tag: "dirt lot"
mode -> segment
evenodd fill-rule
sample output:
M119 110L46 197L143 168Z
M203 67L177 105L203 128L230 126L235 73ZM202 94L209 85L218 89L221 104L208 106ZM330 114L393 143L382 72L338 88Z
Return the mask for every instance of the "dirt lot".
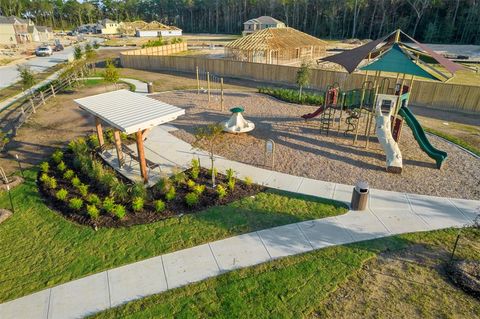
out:
M341 122L341 132L337 134L338 120L334 125L329 135L319 133L319 118L306 122L300 116L314 111L318 108L285 103L259 93L229 92L225 94L226 111L221 112L217 95L211 97L213 102L209 103L205 94L178 91L156 95L158 99L186 109L186 114L172 123L181 129L173 134L191 144L194 140L193 134L196 126L227 120L230 116L228 108L239 105L245 108L245 117L255 123L256 127L251 133L242 135L225 135L226 142L217 151L221 156L256 166L264 166L265 161L264 148L266 139L273 139L276 144L276 159L275 170L290 174L339 183L354 184L360 179L365 179L374 188L430 195L476 199L480 198L480 190L477 184L480 179L480 160L452 145L436 137L429 138L433 145L447 152L449 156L441 170L437 169L433 160L421 151L408 126L404 128L400 143L404 168L402 174L390 174L385 172L385 156L376 138L371 138L369 150L365 148L365 137L359 137L357 144L353 146L351 134L346 135L345 113ZM365 132L362 125L359 131Z
M416 107L411 107L412 110L422 124L427 127L459 138L465 141L469 144L478 148L480 148L480 115L474 115L470 114L449 112L432 109Z
M73 101L74 99L95 94L103 93L109 90L114 90L113 86L102 86L80 89L75 92L60 94L54 99L50 99L45 106L38 109L36 114L30 118L30 120L21 127L18 134L13 141L8 144L6 153L2 153L0 159L0 165L9 175L19 168L17 164L13 159L17 153L24 168L37 164L50 155L56 147L64 147L71 139L94 131L94 125L93 118L79 108ZM120 84L117 88L128 88L126 85Z
M414 245L405 250L393 253L389 252L382 254L369 262L327 298L321 309L313 313L311 318L470 318L478 317L480 310L480 302L451 283L446 275L445 264L450 255L447 250L420 245ZM463 237L461 242L472 245L472 249L480 249L478 242L473 242Z

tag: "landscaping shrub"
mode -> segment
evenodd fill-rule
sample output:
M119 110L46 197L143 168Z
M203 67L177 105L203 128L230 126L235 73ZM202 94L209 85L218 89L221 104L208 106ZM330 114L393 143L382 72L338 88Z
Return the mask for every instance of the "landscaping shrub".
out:
M88 190L89 186L84 184L79 184L81 185L78 185L77 189L82 196L82 197L86 198L88 194Z
M188 206L191 207L195 206L199 201L199 196L198 194L194 192L190 192L185 195L185 201Z
M55 178L53 177L48 177L44 182L45 187L47 187L49 189L56 189L57 187L57 182Z
M111 197L106 197L103 202L103 209L108 213L114 213L115 207L116 205L114 199Z
M154 47L161 46L168 44L168 42L162 38L159 38L155 40L150 40L146 43L142 45L142 48Z
M124 206L119 204L120 205L115 205L114 208L113 213L117 218L122 219L126 216L126 210Z
M218 186L217 184L216 191L217 195L219 198L220 199L224 198L227 194L227 191L224 186L223 186L219 184Z
M101 201L99 197L97 196L99 195L93 194L89 194L87 197L87 202L88 202L93 205L98 206L101 204Z
M191 178L195 180L196 179L198 178L200 171L200 164L199 160L194 158L191 162L191 169L190 174Z
M67 190L62 188L63 189L61 189L55 193L57 194L55 195L57 199L61 201L65 201L68 195L68 191Z
M94 181L99 182L104 174L105 172L105 170L102 164L98 161L93 161L92 164L89 177L93 179Z
M65 171L63 175L63 178L67 180L71 180L74 176L75 174L73 170L69 169Z
M45 183L49 178L48 174L46 173L42 173L40 177L40 181L43 183Z
M130 197L129 192L129 186L124 183L118 180L111 186L110 195L112 196L118 201L123 202L127 201Z
M105 171L105 173L99 178L101 179L96 182L98 182L100 187L103 191L108 193L116 184L117 183L119 182L117 178L113 172Z
M68 147L70 151L77 155L80 154L87 154L88 152L88 146L84 138L77 138L76 140L72 140L69 144Z
M236 181L233 177L232 179L228 180L227 185L228 185L228 189L232 192L234 191Z
M144 205L144 199L141 197L135 197L132 202L132 209L134 212L138 212L142 210Z
M248 186L249 186L253 184L253 182L252 178L247 176L246 178L245 176L244 183Z
M81 182L79 178L75 176L75 178L74 176L71 180L72 185L76 188L81 185Z
M200 195L204 192L205 188L205 185L195 185L192 189L196 194Z
M162 194L166 194L170 189L172 186L172 182L169 178L163 177L154 185L155 189Z
M53 161L54 162L58 164L63 160L63 157L64 155L62 151L57 149L52 155L51 157Z
M177 172L179 173L175 173L172 177L172 179L176 185L182 184L186 182L187 178L186 174L183 172Z
M83 200L79 198L75 197L71 199L70 198L69 204L69 208L79 211L82 208L83 204Z
M170 41L170 44L175 44L184 42L183 41L183 39L178 37L174 37L176 38L172 38Z
M299 104L314 105L323 105L324 101L324 96L319 94L304 91L301 96L298 90L278 88L260 88L257 90L261 93L266 94L287 102Z
M196 183L192 180L188 180L187 182L187 186L191 189L193 189L196 185Z
M139 198L146 199L147 195L147 191L143 183L141 182L137 182L131 187L130 192L131 196L135 198Z
M98 138L99 137L95 134L90 134L88 138L88 144L90 148L95 149L99 147L100 146Z
M227 169L226 172L226 176L227 180L232 180L230 179L234 178L234 174L235 174L234 170L230 168L231 169Z
M87 214L89 215L91 219L95 219L94 220L99 218L100 212L98 208L94 205L87 205Z
M62 172L66 170L66 164L62 161L60 161L57 166L57 170L60 172Z
M155 210L158 213L160 213L164 211L166 207L165 203L161 200L157 200L154 202Z
M105 138L108 143L112 143L113 145L114 141L114 130L112 129L107 129L105 132Z
M42 162L40 165L41 172L46 173L48 173L50 166L48 162Z
M171 201L175 199L176 195L176 190L174 186L171 186L170 188L165 195L165 197L167 201Z

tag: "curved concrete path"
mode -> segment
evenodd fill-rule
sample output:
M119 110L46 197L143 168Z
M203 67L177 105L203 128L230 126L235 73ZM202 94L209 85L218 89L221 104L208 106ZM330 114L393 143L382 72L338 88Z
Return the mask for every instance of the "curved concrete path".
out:
M480 201L436 197L371 189L367 211L350 211L343 215L291 224L245 234L166 254L92 275L38 292L0 305L0 319L15 318L80 318L130 301L202 280L233 270L334 245L338 245L411 232L426 231L452 227L461 227L472 223L480 211ZM353 187L348 185L332 183L295 176L259 168L218 157L215 164L221 171L232 167L240 177L251 176L256 183L282 190L333 199L349 203ZM193 156L200 156L202 165L208 165L206 154L192 150L191 146L170 134L172 126L160 126L154 128L145 142L147 157L153 161L162 163L165 170L177 166L186 167Z

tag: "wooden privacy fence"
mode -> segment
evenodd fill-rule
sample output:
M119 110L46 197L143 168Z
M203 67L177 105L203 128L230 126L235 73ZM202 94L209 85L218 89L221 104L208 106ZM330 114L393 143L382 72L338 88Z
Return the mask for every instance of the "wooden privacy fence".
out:
M298 67L257 63L245 62L220 59L208 59L200 57L133 55L121 53L120 60L123 67L136 69L157 71L168 70L195 73L197 67L201 70L206 70L219 76L253 80L260 82L294 85ZM467 112L476 113L480 111L480 87L456 84L442 83L430 81L414 80L410 103L414 105L452 110L459 110ZM349 74L345 72L312 69L310 88L324 90L335 82L339 84L342 90L349 90L361 87L364 80L364 74L360 73ZM395 78L390 78L390 86L394 86Z
M149 47L141 49L128 51L125 51L120 54L125 55L143 55L164 56L188 50L187 49L187 44L186 42L183 42L179 43L160 46L153 47Z

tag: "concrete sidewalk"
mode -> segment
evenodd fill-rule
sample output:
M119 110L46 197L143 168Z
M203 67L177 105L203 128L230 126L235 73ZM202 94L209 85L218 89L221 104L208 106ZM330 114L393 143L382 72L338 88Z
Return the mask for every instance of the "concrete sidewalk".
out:
M362 212L350 211L344 215L296 223L237 236L166 254L92 275L29 295L0 305L0 318L80 318L140 298L192 283L233 270L334 245L338 245L411 232L426 231L471 224L480 210L480 201L435 197L371 189L368 209ZM327 182L281 173L228 160L217 156L214 163L219 170L234 169L239 178L250 176L256 183L282 190L337 200L349 204L353 186ZM200 157L202 166L209 167L208 153L193 150L191 145L169 134L175 127L164 125L153 128L145 141L146 155L150 160L161 163L163 172L170 172L176 167L187 168L193 157Z

